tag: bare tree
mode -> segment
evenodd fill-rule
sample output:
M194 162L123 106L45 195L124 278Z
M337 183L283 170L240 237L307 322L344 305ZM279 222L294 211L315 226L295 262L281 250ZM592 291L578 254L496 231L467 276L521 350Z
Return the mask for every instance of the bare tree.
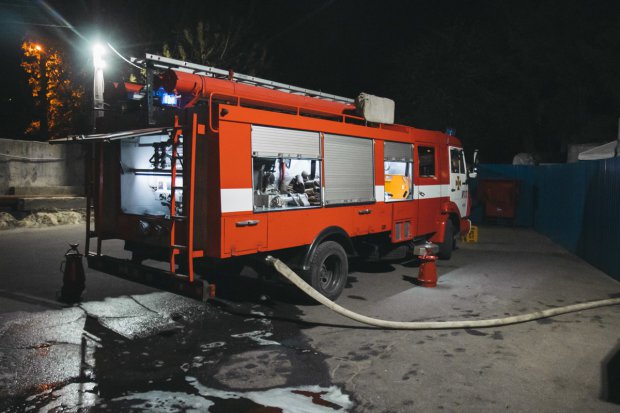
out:
M268 65L267 48L252 32L251 26L245 17L232 17L225 23L199 21L194 27L181 29L176 34L176 39L172 43L165 42L162 48L162 54L167 57L177 58L186 61L238 71L252 75L263 71Z

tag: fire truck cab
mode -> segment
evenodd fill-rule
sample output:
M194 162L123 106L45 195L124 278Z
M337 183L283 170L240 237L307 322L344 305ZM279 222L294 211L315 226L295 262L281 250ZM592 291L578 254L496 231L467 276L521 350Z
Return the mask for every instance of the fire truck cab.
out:
M244 263L262 259L269 253L293 266L313 287L332 300L338 297L346 284L349 257L359 257L372 260L411 258L414 246L430 241L439 245L439 258L449 259L458 235L469 232L470 199L467 167L461 141L449 134L372 120L372 102L365 103L369 116L360 113L360 102L312 91L283 90L280 84L260 85L261 79L210 74L203 67L185 66L166 71L159 79L166 91L184 97L184 107L173 126L72 138L91 143L89 215L93 206L94 230L88 225L87 246L91 237L97 237L97 251L87 253L91 259L103 259L100 241L113 238L125 240L126 248L132 252L134 266L148 258L169 262L169 275L195 281L194 260L201 259L216 269L223 263ZM156 57L158 63L179 64L171 59Z

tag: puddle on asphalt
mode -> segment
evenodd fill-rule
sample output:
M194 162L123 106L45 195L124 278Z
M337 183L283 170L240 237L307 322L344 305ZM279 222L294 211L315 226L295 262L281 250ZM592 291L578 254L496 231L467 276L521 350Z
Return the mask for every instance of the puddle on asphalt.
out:
M247 304L248 310L237 314L168 293L154 293L149 295L116 298L51 312L19 315L0 327L0 411L12 412L31 411L149 411L172 412L182 411L237 412L312 412L349 411L354 406L351 398L331 383L324 356L310 347L298 324L290 321L269 318L276 311L294 317L298 309L286 303L276 310L256 304Z

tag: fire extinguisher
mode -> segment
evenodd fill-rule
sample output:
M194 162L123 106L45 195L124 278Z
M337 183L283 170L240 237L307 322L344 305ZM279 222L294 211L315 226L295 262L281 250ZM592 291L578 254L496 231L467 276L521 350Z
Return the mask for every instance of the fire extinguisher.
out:
M65 260L61 262L60 268L60 272L63 273L63 283L59 300L68 303L72 303L79 302L83 291L85 287L85 276L82 261L83 255L79 252L78 247L79 244L75 243L76 244L70 244L70 249L64 254Z

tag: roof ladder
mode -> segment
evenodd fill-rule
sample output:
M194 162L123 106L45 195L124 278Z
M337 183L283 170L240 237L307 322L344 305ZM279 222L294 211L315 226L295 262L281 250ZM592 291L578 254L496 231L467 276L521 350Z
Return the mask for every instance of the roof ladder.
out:
M144 60L132 58L133 61L144 64L147 68L153 67L181 71L216 78L232 80L236 82L280 91L293 94L349 104L355 104L354 100L349 98L314 90L299 87L230 71L183 61L179 60L147 53Z

